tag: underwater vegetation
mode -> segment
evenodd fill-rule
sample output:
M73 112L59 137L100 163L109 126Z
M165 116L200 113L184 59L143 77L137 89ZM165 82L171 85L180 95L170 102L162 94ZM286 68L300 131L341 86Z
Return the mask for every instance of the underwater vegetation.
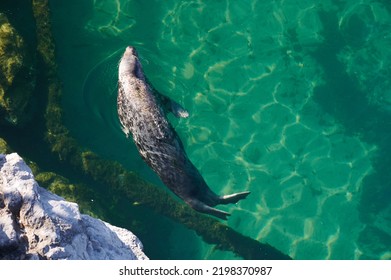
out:
M30 106L35 85L35 72L33 58L28 52L28 49L23 39L12 26L9 22L6 14L0 13L0 110L1 122L8 123L15 125L21 125L31 118L31 110Z

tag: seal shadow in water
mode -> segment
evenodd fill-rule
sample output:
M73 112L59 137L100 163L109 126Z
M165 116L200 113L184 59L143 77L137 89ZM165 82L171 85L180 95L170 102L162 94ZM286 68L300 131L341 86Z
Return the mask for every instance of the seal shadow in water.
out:
M192 163L187 156L181 140L167 119L166 113L171 112L177 117L188 117L188 112L179 104L156 91L146 78L135 48L128 46L125 51L120 61L118 69L118 89L117 104L118 116L123 130L127 136L132 135L133 139L142 158L160 178L167 187L194 209L200 212L212 215L225 220L230 214L212 207L221 204L235 203L247 197L249 191L220 196L214 193L208 186L196 167Z

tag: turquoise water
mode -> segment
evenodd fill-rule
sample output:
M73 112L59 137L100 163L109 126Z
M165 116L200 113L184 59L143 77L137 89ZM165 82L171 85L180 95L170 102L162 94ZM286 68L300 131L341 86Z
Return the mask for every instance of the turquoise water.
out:
M142 1L119 0L69 1L52 0L53 23L60 74L64 88L65 123L80 143L105 157L119 161L128 168L137 171L146 179L163 187L156 175L144 164L131 141L120 130L116 114L116 68L122 52L128 44L138 48L147 77L157 89L182 104L190 113L189 119L170 119L185 145L188 155L213 190L221 194L249 190L251 195L236 205L218 207L232 213L227 225L255 239L268 243L295 259L391 259L390 151L391 118L391 50L391 6L385 1L357 0L335 1L331 0L221 1ZM229 259L237 258L233 254L216 250L191 232L177 225L163 241L171 243L171 251L160 258Z

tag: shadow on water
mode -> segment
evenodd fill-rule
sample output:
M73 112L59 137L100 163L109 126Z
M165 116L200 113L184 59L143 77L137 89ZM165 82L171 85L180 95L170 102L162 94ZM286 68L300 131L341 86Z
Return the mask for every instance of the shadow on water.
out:
M323 25L323 34L325 41L312 55L323 68L325 76L325 84L316 88L314 94L314 98L325 112L335 117L345 128L347 134L359 136L364 141L376 145L378 149L376 156L373 161L374 172L366 178L363 184L361 201L359 206L360 212L360 216L363 222L371 223L374 216L385 208L390 205L391 189L390 185L391 179L391 134L391 112L380 110L377 106L369 104L366 93L359 89L357 85L357 81L346 73L345 67L338 58L338 54L344 47L348 46L352 48L359 47L361 33L365 24L357 16L352 23L349 37L343 36L339 30L336 13L321 11L319 17ZM350 37L356 36L354 41Z

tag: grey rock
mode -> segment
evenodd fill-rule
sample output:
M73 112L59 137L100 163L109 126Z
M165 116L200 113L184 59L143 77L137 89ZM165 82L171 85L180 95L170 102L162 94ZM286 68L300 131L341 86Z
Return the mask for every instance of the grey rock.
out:
M77 203L69 202L39 186L35 180L31 170L19 155L15 153L7 155L0 155L0 259L139 259L149 259L144 253L142 244L134 234L127 230L113 226L105 222L80 213Z

